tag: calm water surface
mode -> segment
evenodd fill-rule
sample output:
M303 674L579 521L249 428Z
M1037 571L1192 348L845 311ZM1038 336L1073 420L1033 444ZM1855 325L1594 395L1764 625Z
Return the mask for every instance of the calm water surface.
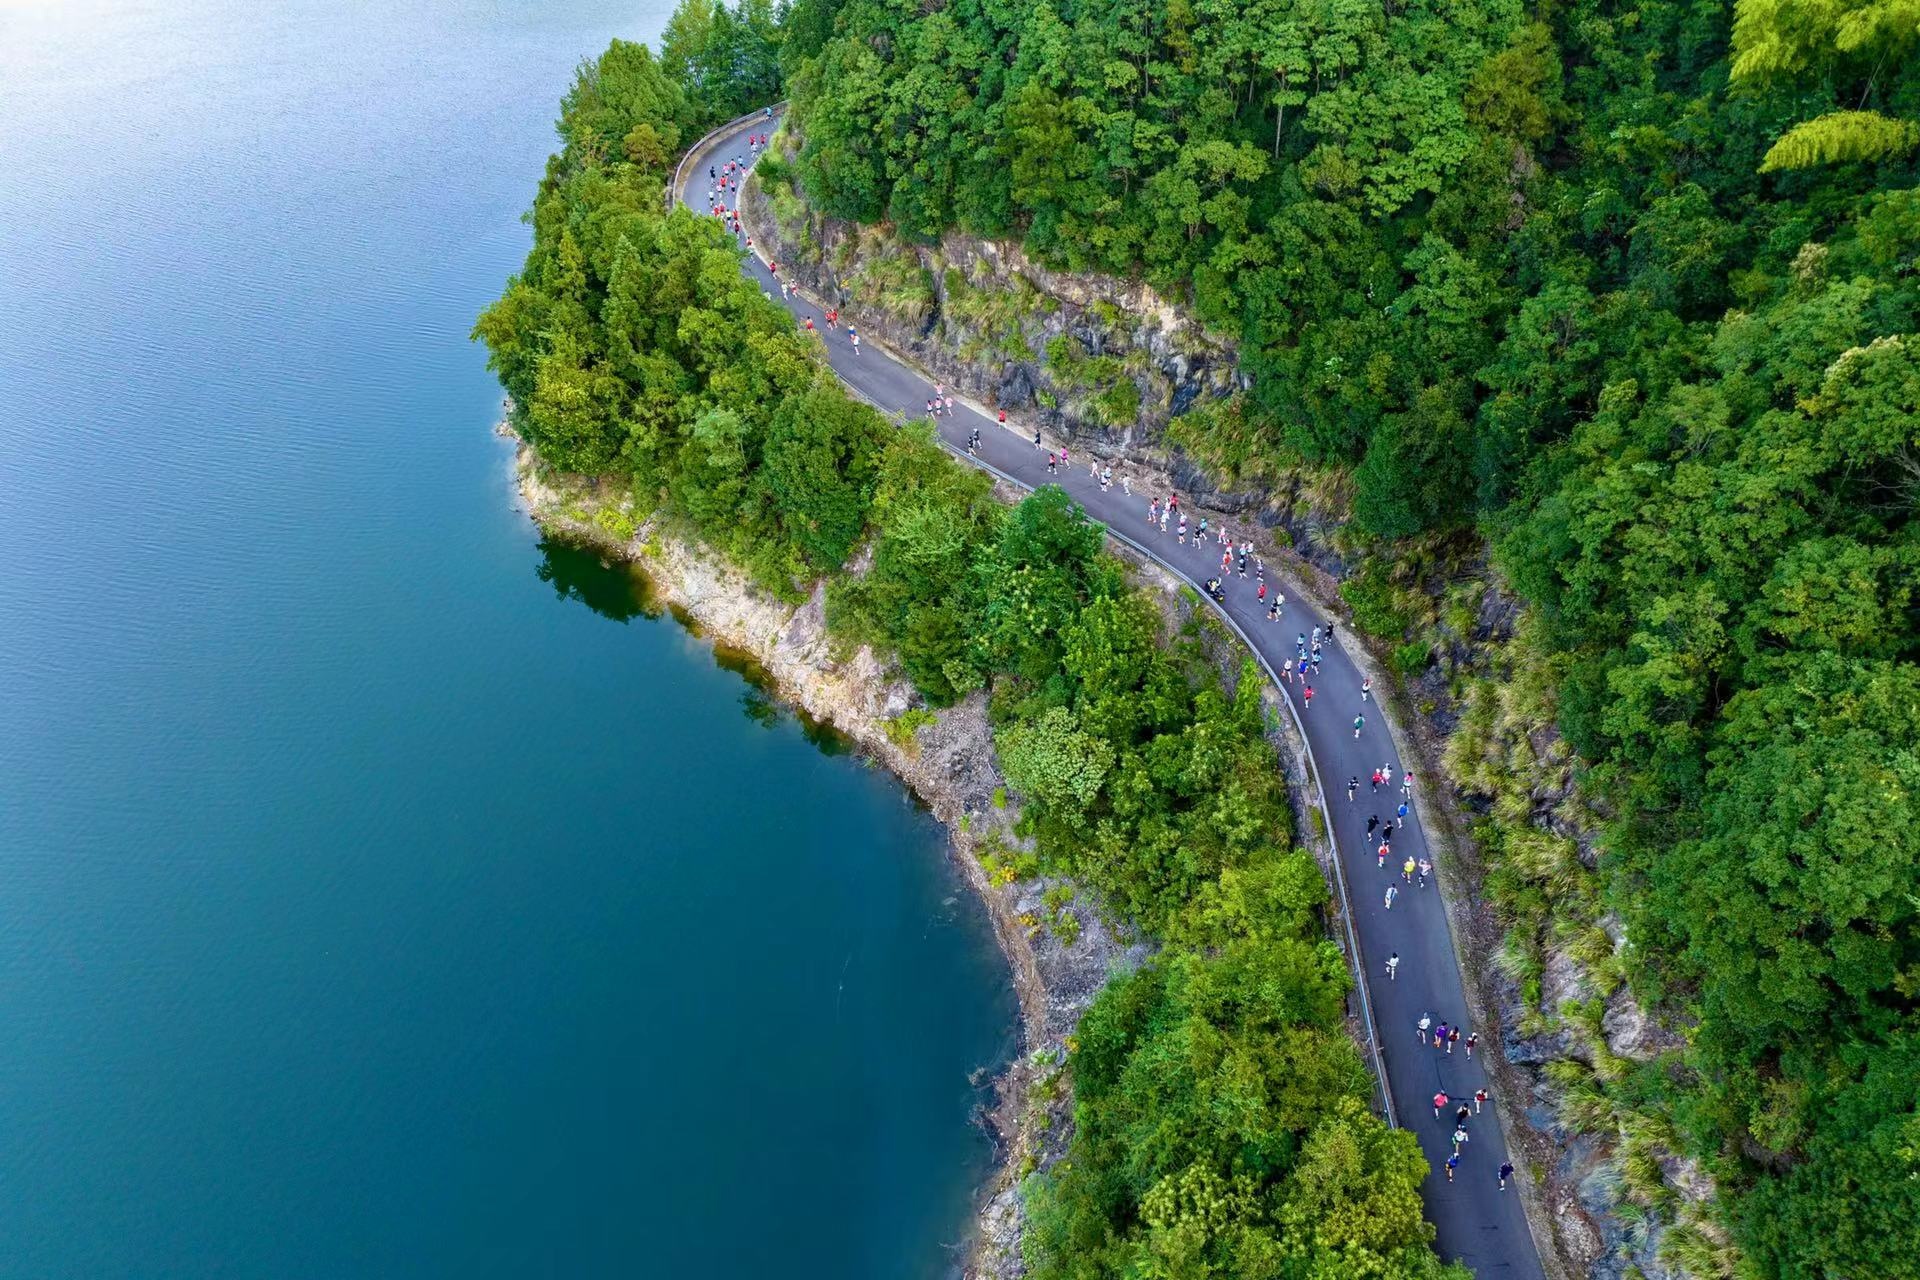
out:
M0 0L0 1276L389 1276L908 1277L940 1274L987 1159L969 1074L1007 1054L1015 1008L982 914L943 859L941 833L886 776L819 748L676 626L641 616L624 576L540 542L511 504L505 450L489 433L499 395L466 331L526 249L521 223L570 66L614 35L653 38L666 0L80 3Z

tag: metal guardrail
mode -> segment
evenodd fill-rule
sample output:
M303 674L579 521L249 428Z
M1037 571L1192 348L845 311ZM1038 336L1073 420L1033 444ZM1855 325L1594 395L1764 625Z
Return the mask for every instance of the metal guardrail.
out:
M1397 1112L1385 1065L1381 1040L1373 1012L1366 970L1354 924L1350 893L1322 780L1304 724L1291 698L1280 693L1301 745L1312 791L1316 797L1341 906L1341 915L1358 994L1362 1018L1386 1123L1398 1129ZM1105 532L1189 584L1253 654L1277 692L1283 687L1277 673L1239 623L1207 595L1199 580L1131 536L1109 525ZM676 169L672 188L668 192L669 208L681 187L681 171L717 137L752 118L764 116L764 109L744 115L715 129L691 146ZM946 441L935 432L936 441L952 456L1024 491L1032 492L1033 486ZM906 422L906 415L885 407L842 378L842 384L855 397L895 422ZM772 104L776 114L786 108L786 101Z

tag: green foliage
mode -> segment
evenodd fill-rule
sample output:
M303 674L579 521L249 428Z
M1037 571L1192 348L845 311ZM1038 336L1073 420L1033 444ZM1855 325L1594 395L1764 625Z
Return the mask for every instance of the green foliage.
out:
M1809 168L1818 165L1879 160L1908 153L1920 142L1920 126L1869 111L1835 111L1793 127L1769 149L1760 166L1760 172Z
M1416 621L1404 598L1404 593L1391 581L1386 565L1373 558L1341 582L1340 593L1352 612L1354 624L1367 635L1386 640L1399 640Z
M782 97L782 16L772 0L737 0L730 10L724 0L681 0L663 30L659 60L663 71L681 86L697 110L702 127L728 120L773 102Z
M921 729L937 722L937 713L928 708L910 708L899 715L883 722L883 729L890 741L910 755L918 754L917 732Z
M1026 1245L1033 1274L1039 1278L1263 1276L1463 1277L1440 1266L1428 1248L1433 1229L1421 1219L1417 1189L1427 1167L1410 1135L1389 1130L1365 1109L1369 1078L1339 1026L1347 973L1336 949L1293 938L1256 944L1234 939L1214 953L1177 952L1109 985L1083 1020L1071 1062L1076 1087L1074 1138L1066 1159L1030 1193L1031 1226Z
M1431 647L1426 641L1416 640L1395 647L1392 653L1392 665L1401 675L1409 677L1416 675L1425 670L1431 662Z
M1578 950L1603 986L1621 979L1695 1028L1661 1092L1677 1136L1627 1144L1644 1183L1657 1150L1685 1146L1736 1196L1724 1215L1759 1275L1904 1275L1920 1252L1912 1195L1911 1099L1883 1089L1884 1131L1848 1108L1920 1029L1920 850L1912 831L1920 480L1920 379L1911 348L1920 301L1920 191L1909 190L1920 103L1919 25L1912 0L1737 0L1732 6L1583 0L1531 10L1498 0L1380 6L1230 5L1183 0L1168 5L840 6L795 76L802 184L817 205L929 239L949 225L1018 238L1048 265L1144 277L1238 340L1250 391L1172 424L1176 441L1234 478L1280 486L1306 466L1340 469L1357 533L1380 541L1341 588L1360 629L1389 643L1402 670L1426 664L1436 610L1420 587L1441 577L1403 554L1409 540L1481 526L1536 618L1511 664L1522 691L1474 691L1453 763L1491 798L1482 828L1513 963L1536 989L1545 947ZM1072 680L1041 674L1056 650L1037 643L1020 689L995 704L1086 749L1063 777L1097 788L1076 811L1036 798L1029 819L1042 855L1099 876L1128 903L1204 895L1225 880L1211 855L1197 869L1124 804L1135 775L1184 795L1124 734L1160 738L1141 722L1099 722ZM1099 1189L1114 1216L1070 1240L1084 1273L1199 1274L1233 1253L1237 1274L1266 1274L1270 1230L1238 1166L1167 1167L1146 1228L1147 1185ZM1596 871L1536 827L1528 774L1567 794L1575 768L1610 820ZM1630 1073L1614 1064L1572 1107L1599 1124L1650 1112ZM1051 343L1047 362L1062 389L1090 401L1116 385L1075 336ZM601 404L590 378L562 363L555 435L591 439ZM1680 1222L1675 1253L1721 1267L1731 1252L1718 1225ZM1632 945L1613 954L1597 921L1622 918ZM1115 401L1088 411L1117 422L1139 407Z

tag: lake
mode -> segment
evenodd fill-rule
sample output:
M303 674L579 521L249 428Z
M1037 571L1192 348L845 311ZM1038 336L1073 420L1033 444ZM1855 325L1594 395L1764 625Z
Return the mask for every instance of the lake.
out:
M496 385L466 333L529 242L522 224L572 66L615 36L652 40L670 6L601 0L543 4L0 0L0 979L0 1274L8 1276L381 1276L916 1277L949 1271L991 1151L971 1115L1016 1042L1016 1006L983 910L949 863L943 831L886 774L822 745L671 621L650 617L626 574L541 539L514 505Z

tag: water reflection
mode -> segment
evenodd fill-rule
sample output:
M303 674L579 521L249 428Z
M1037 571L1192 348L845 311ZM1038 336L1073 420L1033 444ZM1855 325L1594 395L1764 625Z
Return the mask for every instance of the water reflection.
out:
M696 622L681 610L663 602L652 580L640 565L609 561L596 549L553 536L543 536L537 545L542 557L535 574L562 598L583 603L597 614L625 624L636 618L655 620L668 615L695 638L702 634ZM771 730L791 717L799 724L804 737L823 753L836 756L852 751L853 740L829 723L781 703L775 679L749 651L718 642L711 649L716 665L741 677L746 686L739 701L748 720Z
M559 597L580 602L602 616L625 624L637 617L657 619L662 611L650 580L634 566L607 562L597 550L545 535L539 542L541 560L535 571L540 580L552 586Z

